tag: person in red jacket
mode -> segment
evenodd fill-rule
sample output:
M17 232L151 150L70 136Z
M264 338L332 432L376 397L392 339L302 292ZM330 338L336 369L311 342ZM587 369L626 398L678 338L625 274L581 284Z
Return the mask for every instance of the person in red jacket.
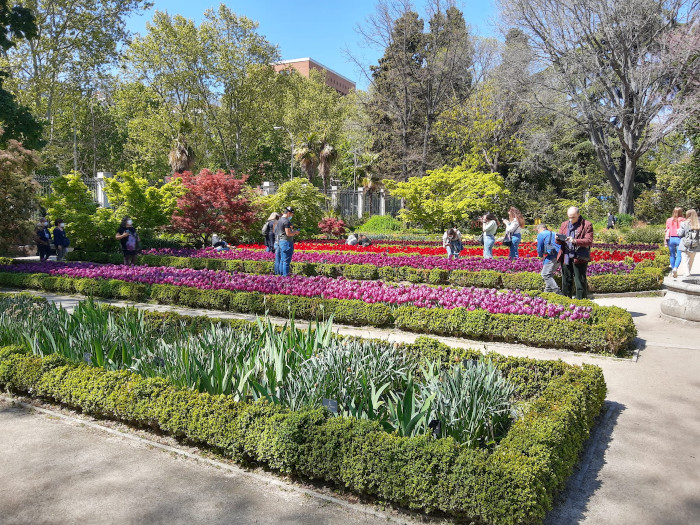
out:
M562 294L570 299L573 295L573 285L575 285L575 294L577 299L587 299L587 267L590 260L590 251L593 241L593 228L592 223L582 218L577 207L570 207L567 211L568 221L562 222L556 242L562 246L556 260L561 263L562 273Z

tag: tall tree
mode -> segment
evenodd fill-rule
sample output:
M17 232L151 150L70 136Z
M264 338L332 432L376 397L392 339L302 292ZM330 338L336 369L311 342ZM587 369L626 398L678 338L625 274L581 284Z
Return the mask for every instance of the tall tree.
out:
M557 99L559 104L548 108L570 116L588 134L600 164L619 199L619 213L632 213L638 162L642 155L679 126L696 109L699 100L700 56L700 33L698 29L698 7L694 0L498 0L502 15L507 24L521 28L528 37L541 69L534 77L541 86L536 92L555 91L563 96L555 98L549 96L539 101L544 106Z

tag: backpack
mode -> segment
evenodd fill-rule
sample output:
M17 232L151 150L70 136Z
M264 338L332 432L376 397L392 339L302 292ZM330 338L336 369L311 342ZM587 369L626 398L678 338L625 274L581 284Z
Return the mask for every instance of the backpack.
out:
M126 249L130 251L135 251L137 248L137 239L136 234L130 232L126 242Z
M267 220L263 226L262 225L261 234L264 236L262 237L267 237L267 233L269 228L270 222L268 221Z
M685 233L683 240L684 245L687 249L696 250L700 245L700 230L696 229L691 229Z
M549 242L544 245L544 250L545 256L554 255L556 255L558 252L557 246L553 243L553 239L554 233L550 230L550 235Z

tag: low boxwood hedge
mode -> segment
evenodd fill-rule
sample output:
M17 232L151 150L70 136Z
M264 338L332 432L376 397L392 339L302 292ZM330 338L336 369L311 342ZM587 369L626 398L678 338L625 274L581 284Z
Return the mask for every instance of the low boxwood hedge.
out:
M555 371L494 450L467 449L450 438L437 440L429 436L406 438L384 432L377 422L332 416L323 409L291 410L262 401L254 403L235 402L230 396L214 396L174 387L162 378L147 379L127 371L108 371L83 364L73 364L56 355L43 358L27 355L21 347L0 349L0 386L12 392L37 396L78 409L83 412L161 431L188 442L203 445L245 464L253 464L305 478L325 481L359 494L428 513L437 512L482 523L508 525L540 523L574 467L595 420L603 408L606 388L601 369L591 365L576 366L521 358L519 368L530 369L536 377ZM528 375L519 378L523 383L528 381ZM432 351L445 351L433 345Z
M151 299L162 304L180 305L256 314L268 314L287 317L292 313L299 319L327 318L333 313L336 323L363 326L385 327L390 326L414 332L467 337L482 340L524 343L532 346L562 348L600 353L619 353L633 346L636 330L631 315L623 309L612 307L601 307L590 301L579 301L552 294L541 293L548 301L589 306L593 308L592 324L511 314L491 314L482 310L470 311L462 307L450 310L409 306L392 307L382 303L369 304L359 300L326 299L222 290L204 290L190 287L167 285L147 285L116 280L62 277L39 274L0 272L0 285L129 300L139 302Z

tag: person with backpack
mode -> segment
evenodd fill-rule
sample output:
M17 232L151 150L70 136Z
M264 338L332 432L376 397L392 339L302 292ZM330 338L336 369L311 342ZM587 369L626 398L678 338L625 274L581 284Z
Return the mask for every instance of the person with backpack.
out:
M115 238L120 241L124 258L124 265L128 266L136 264L136 260L139 238L136 229L133 225L132 219L128 217L123 217Z
M62 219L55 219L55 227L53 231L54 244L56 250L57 262L62 262L65 257L66 251L69 245L69 240L66 235L64 230L65 224Z
M679 246L681 257L680 269L682 274L690 277L695 255L700 249L700 223L697 212L693 209L689 209L686 213L686 220L681 223L678 233L680 239ZM678 273L674 268L672 277L676 278Z
M613 213L612 212L608 212L607 219L607 229L614 229L616 224L617 220Z
M536 241L537 255L542 259L543 265L541 272L545 285L544 292L553 292L561 295L561 291L553 276L553 275L560 266L557 256L559 252L559 246L556 242L556 237L555 233L548 229L547 224L541 223L536 226L538 232Z
M43 216L39 221L39 222L35 231L35 240L37 247L37 252L40 262L45 262L49 260L51 248L50 245L52 240L50 232L48 228L48 220Z
M294 249L294 237L300 233L299 230L295 230L291 222L294 212L293 207L286 207L282 216L277 222L275 229L275 239L277 244L277 248L275 252L275 266L274 264L275 273L284 276L288 276Z
M442 242L443 246L446 250L448 259L458 259L463 247L461 232L456 227L450 227L443 235Z
M264 243L266 247L266 252L275 252L275 227L277 222L280 218L280 214L276 212L273 212L263 226L261 232L264 239Z
M679 251L680 237L678 231L681 224L685 219L683 216L683 209L680 207L675 207L673 211L672 216L666 220L665 245L669 248L670 262L670 267L673 272L676 273L681 261L681 257Z

